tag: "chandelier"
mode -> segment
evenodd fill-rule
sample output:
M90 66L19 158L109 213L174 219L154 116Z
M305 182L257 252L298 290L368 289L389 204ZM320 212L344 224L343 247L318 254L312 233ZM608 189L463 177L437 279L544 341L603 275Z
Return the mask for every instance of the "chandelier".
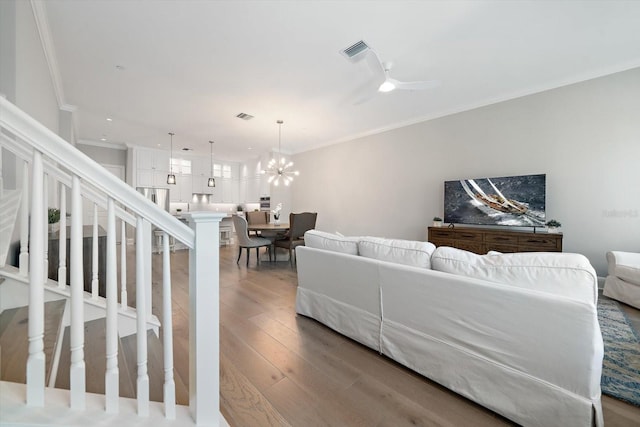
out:
M286 187L293 181L293 177L299 175L298 171L287 170L293 166L293 162L289 161L288 164L281 153L281 127L284 121L280 120L276 120L279 127L278 159L272 157L268 164L266 170L261 170L261 174L269 174L268 183L278 186L281 179Z

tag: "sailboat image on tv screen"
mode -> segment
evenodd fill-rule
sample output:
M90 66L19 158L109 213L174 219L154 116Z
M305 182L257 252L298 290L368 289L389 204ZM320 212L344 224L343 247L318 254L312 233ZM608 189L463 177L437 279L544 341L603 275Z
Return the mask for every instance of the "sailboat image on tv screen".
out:
M544 225L544 213L533 210L529 208L529 203L522 201L515 200L504 195L488 177L477 181L484 181L485 190L473 179L460 180L460 184L464 190L471 199L470 201L474 206L485 214L493 218L496 223L506 225L519 225L540 226Z

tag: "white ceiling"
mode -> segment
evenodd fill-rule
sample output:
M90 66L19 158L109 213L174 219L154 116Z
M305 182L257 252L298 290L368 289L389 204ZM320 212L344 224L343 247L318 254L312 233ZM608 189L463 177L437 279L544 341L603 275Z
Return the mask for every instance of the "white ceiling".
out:
M214 1L51 0L44 2L66 103L77 106L78 138L84 140L168 148L168 131L175 132L174 149L189 147L204 155L209 153L209 140L215 140L215 155L239 162L278 146L277 120L282 118L282 150L298 152L399 126L640 66L640 1ZM441 86L427 91L398 91L377 95L366 103L355 105L357 89L373 75L363 62L352 64L338 52L362 38L386 61L394 62L392 76L400 80L441 80ZM243 111L256 117L244 122L234 116Z

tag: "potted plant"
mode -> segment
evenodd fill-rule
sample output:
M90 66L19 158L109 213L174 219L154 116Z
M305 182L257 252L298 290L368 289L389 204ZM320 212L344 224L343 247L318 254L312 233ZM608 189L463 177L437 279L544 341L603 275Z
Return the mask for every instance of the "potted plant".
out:
M280 212L282 209L282 203L278 203L278 204L275 209L271 211L273 214L274 220L274 224L278 225L280 222Z
M237 208L237 212L243 212L243 207L240 203L238 206L237 204L236 210Z
M437 216L433 218L433 226L436 227L441 227L443 223L443 219Z
M60 211L59 209L53 208L48 208L48 226L49 232L54 232L58 230L59 229Z
M561 226L561 223L556 220L552 219L553 220L549 220L546 224L547 228L547 232L552 233L556 233Z

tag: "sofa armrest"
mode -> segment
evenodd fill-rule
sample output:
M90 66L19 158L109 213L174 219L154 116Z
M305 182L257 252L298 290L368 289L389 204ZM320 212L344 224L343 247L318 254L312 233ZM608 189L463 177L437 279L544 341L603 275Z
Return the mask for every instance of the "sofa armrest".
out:
M625 281L636 285L640 285L640 253L636 253L619 251L611 251L606 253L606 257L608 262L608 274L619 278Z

